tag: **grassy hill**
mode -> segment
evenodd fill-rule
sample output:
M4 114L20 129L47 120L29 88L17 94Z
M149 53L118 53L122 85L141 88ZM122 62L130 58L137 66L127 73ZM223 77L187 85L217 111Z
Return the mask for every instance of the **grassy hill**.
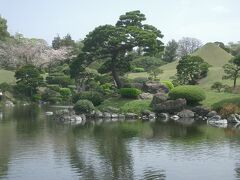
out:
M224 73L222 66L228 62L233 56L228 53L213 43L208 43L194 53L193 54L193 55L197 55L201 57L208 63L213 67L209 67L209 72L207 77L203 79L199 82L202 87L209 89L214 82L219 81L223 82L225 84L231 85L234 83L230 80L222 80L222 77ZM176 75L176 67L178 63L178 61L174 61L176 62L169 63L161 67L160 68L165 72L158 77L162 80L170 80L172 76ZM140 77L144 77L148 76L147 73L132 73L127 76L130 78ZM240 84L240 80L238 80L238 84Z
M0 83L6 82L9 83L15 83L15 79L14 75L15 73L11 71L0 69Z

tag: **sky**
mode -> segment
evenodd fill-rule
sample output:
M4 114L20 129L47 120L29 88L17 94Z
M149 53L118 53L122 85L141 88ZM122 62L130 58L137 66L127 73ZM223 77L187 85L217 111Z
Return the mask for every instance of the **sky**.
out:
M51 43L53 37L58 34L62 37L69 33L76 40L84 39L85 36L96 27L100 25L110 24L114 25L120 16L128 11L139 10L146 15L146 23L153 25L162 31L164 43L172 39L178 40L184 37L193 37L201 40L203 43L219 41L226 43L240 41L240 13L239 9L240 5L240 0L0 0L0 15L8 20L9 33L14 34L17 32L24 34L25 37L34 38L32 37L44 39Z

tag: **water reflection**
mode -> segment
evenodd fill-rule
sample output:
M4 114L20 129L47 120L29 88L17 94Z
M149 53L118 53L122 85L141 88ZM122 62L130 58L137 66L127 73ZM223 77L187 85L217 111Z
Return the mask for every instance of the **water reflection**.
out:
M102 121L90 122L82 126L72 126L59 123L44 115L45 113L38 107L17 107L9 111L4 111L2 120L0 122L0 178L14 179L15 176L19 179L33 179L39 176L50 179L148 179L192 179L194 173L195 179L203 179L204 175L211 179L217 179L221 178L226 179L240 179L239 151L240 143L240 133L238 129L230 128L221 129L211 127L205 124L198 124L191 121L161 123L138 122L108 122ZM30 169L35 172L26 171L26 169ZM23 166L25 169L18 169ZM207 167L212 167L210 171ZM211 172L217 172L215 175Z

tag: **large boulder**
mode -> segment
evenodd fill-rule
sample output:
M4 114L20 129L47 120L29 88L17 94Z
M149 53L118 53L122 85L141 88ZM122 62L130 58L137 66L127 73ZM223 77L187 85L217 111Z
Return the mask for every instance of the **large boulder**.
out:
M153 94L161 92L164 93L168 93L169 91L167 87L159 82L148 82L144 83L143 87L143 91L148 92Z
M153 108L155 112L160 113L174 113L182 111L185 107L187 103L185 99L183 99L179 98L181 99L172 100L168 100L164 102L157 104L155 104Z
M186 109L182 110L181 112L177 113L178 116L182 118L193 118L194 116L194 112L190 110Z
M210 109L202 106L197 106L193 108L192 107L192 111L198 115L204 117L210 112Z
M153 97L151 104L151 106L154 110L155 108L156 105L164 102L167 101L167 96L163 93L156 93Z
M152 99L153 97L154 96L150 93L141 93L139 96L140 99Z

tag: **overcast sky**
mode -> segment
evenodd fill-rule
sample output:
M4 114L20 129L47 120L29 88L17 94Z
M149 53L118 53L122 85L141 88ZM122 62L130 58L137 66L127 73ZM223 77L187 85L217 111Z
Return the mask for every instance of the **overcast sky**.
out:
M0 14L8 20L9 31L13 34L18 31L28 37L33 37L46 39L49 43L58 33L61 37L70 32L74 40L83 39L88 32L93 30L97 25L111 24L115 24L119 16L127 11L138 10L142 11L147 17L146 23L153 25L162 31L164 37L163 42L173 39L179 40L182 37L194 37L199 39L204 43L208 42L221 41L226 43L232 41L240 41L240 0L0 0Z

